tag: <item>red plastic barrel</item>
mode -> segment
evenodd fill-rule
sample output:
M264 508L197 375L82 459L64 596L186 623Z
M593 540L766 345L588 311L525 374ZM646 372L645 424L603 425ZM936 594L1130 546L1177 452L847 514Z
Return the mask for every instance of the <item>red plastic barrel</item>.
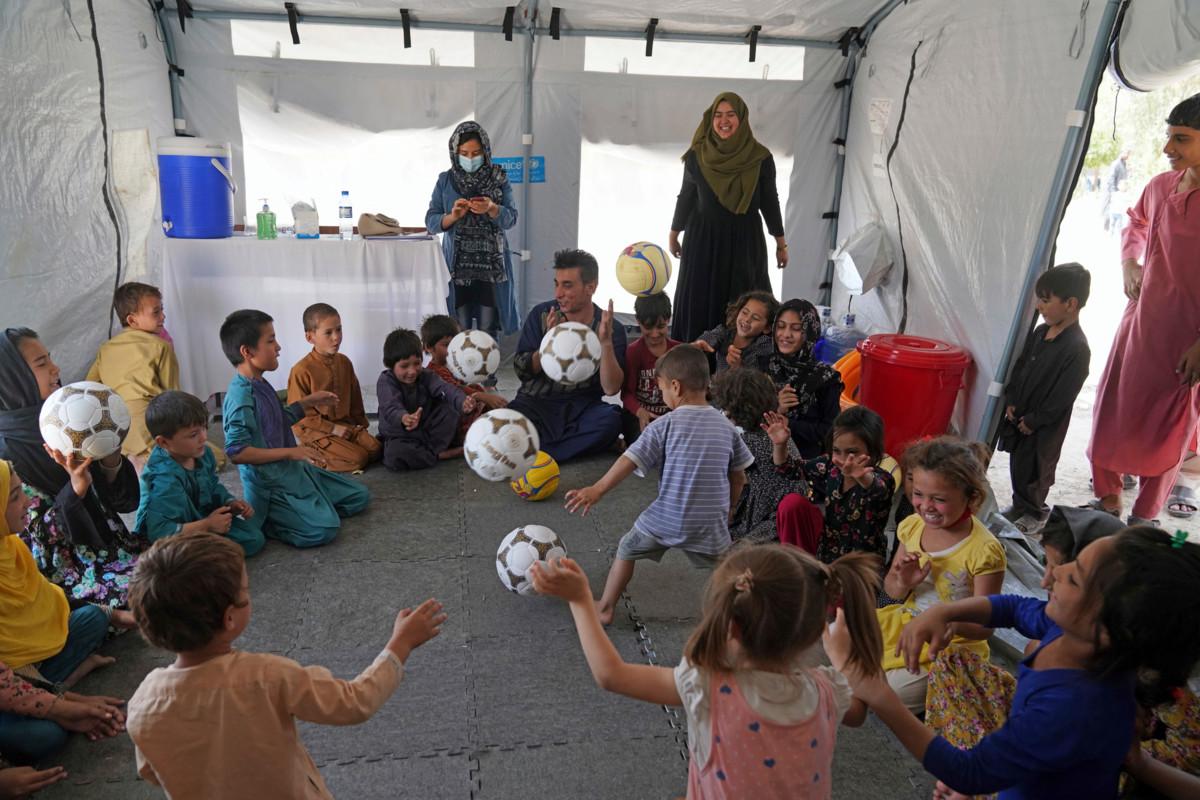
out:
M959 391L963 385L963 375L973 359L964 349L936 340L902 334L871 335L856 346L863 358L859 402L881 415L885 425L885 444L887 452L898 457L906 445L921 437L943 434L949 425Z

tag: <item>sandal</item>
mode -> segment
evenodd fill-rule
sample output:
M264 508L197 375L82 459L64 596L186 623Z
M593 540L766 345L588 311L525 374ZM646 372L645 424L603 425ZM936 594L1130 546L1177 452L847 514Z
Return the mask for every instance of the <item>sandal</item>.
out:
M1166 507L1167 513L1173 517L1184 519L1189 519L1194 516L1200 503L1193 489L1189 486L1176 483L1169 494Z
M1120 508L1115 509L1104 506L1101 502L1100 498L1095 498L1078 507L1097 511L1101 511L1115 517L1120 518Z
M1134 515L1130 515L1127 520L1127 525L1131 527L1136 526L1142 526L1161 527L1161 523L1156 519L1146 519Z
M1126 474L1122 474L1122 486L1123 490L1132 490L1138 488L1138 480L1136 476ZM1093 479L1089 477L1088 482L1089 489L1093 488Z

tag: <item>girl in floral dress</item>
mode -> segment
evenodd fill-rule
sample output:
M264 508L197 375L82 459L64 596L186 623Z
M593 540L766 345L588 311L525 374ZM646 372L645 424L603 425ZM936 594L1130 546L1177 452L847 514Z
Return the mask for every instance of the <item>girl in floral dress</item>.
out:
M131 463L118 452L99 461L77 459L51 450L44 446L37 421L42 402L61 385L58 368L35 332L25 328L9 328L0 339L0 458L9 459L23 480L31 502L28 526L21 536L30 549L41 573L64 590L72 607L88 602L111 607L125 607L128 582L138 555L149 546L149 541L130 533L118 514L135 512L140 496L137 476Z
M795 493L784 496L778 505L777 524L780 541L802 547L826 564L850 552L862 551L877 554L881 560L886 556L887 541L885 532L890 514L895 483L892 473L877 467L883 456L883 423L878 414L862 406L855 406L839 414L833 425L830 454L807 459L789 456L786 448L791 442L786 418L777 413L767 413L762 427L773 443L772 458L776 471L794 483L802 481L807 485L807 496ZM824 504L823 512L817 504Z

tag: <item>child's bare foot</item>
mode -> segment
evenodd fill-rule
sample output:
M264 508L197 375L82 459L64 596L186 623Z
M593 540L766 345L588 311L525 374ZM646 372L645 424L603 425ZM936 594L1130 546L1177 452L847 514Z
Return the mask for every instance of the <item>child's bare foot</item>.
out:
M451 448L441 452L438 456L439 460L449 460L457 458L463 455L463 447L457 447L455 448Z
M63 686L68 688L73 686L80 680L94 670L108 666L116 662L114 657L91 654L63 681Z
M603 626L607 627L613 622L615 610L614 606L609 604L598 604L596 608L600 622Z

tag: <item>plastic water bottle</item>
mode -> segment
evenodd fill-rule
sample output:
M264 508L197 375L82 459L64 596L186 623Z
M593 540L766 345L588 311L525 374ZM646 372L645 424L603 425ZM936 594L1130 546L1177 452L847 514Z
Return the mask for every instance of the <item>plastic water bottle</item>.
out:
M353 211L349 192L342 189L340 198L338 215L339 219L339 230L340 238L344 240L349 240L353 238Z

